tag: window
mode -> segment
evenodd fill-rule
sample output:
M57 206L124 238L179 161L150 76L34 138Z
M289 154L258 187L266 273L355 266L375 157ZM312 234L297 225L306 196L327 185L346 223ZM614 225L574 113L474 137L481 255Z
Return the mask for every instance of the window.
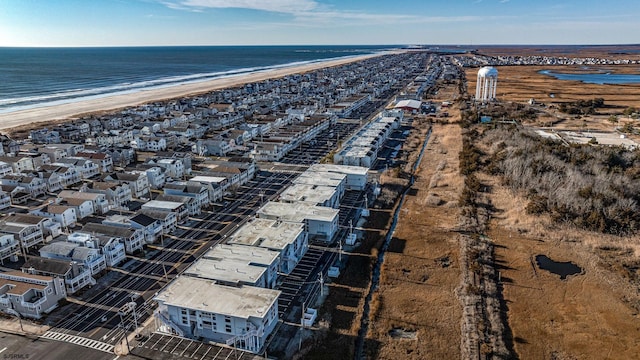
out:
M231 325L230 324L226 324L228 325L225 325L225 331L229 333L233 332L232 331Z

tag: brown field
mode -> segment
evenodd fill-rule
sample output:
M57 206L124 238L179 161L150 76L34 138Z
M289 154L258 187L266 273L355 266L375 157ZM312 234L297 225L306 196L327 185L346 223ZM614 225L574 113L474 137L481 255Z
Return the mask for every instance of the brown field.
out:
M372 321L367 337L379 346L378 359L433 359L460 358L461 332L460 327L462 308L454 292L460 280L458 235L454 230L457 223L457 200L462 187L462 179L458 171L458 153L461 149L461 128L456 124L434 124L430 141L416 174L416 181L405 199L399 222L383 264L380 287L372 302ZM439 89L437 101L452 100L457 94L455 85ZM448 111L453 119L459 118L459 110L454 106ZM406 337L398 336L403 330Z
M494 188L490 196L497 212L492 221L488 235L496 245L496 260L500 264L504 298L508 304L508 320L513 336L515 349L521 359L633 359L639 357L640 322L637 305L640 298L637 290L625 276L624 267L616 266L617 262L636 263L639 243L638 238L620 238L575 230L550 224L547 218L528 215L523 211L527 201L501 187L497 179L483 176L482 182ZM572 261L583 269L583 274L574 275L565 280L533 265L537 254L546 255L556 261ZM597 256L603 252L598 249L630 249L629 253L616 259Z

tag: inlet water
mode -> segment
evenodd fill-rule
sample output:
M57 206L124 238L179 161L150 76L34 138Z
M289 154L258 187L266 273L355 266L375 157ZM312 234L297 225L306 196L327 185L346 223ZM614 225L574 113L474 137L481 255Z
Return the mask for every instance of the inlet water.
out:
M536 261L539 268L543 269L555 274L560 275L560 279L566 279L568 276L581 273L582 269L578 266L571 262L557 262L544 255L536 255Z
M550 70L543 70L538 73L545 75L552 76L559 80L579 81L584 83L597 84L601 85L604 84L640 84L640 74L615 74L607 72L597 73L564 73L554 72Z

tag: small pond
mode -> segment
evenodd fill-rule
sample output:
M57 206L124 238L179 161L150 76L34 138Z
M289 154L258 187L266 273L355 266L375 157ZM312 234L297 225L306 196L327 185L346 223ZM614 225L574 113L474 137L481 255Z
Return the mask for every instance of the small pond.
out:
M560 279L566 279L569 275L580 274L583 269L571 262L557 262L544 255L536 255L536 261L539 268L550 272L555 274L560 275Z
M545 75L552 76L559 80L563 80L580 81L584 83L599 84L640 84L640 74L615 74L608 72L578 73L565 73L555 72L551 70L543 70L538 73Z

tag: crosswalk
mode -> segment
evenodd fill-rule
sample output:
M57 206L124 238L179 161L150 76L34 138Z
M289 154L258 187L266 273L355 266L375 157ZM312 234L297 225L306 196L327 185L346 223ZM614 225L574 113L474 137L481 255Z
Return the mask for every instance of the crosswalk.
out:
M47 331L46 333L40 336L42 338L71 343L74 344L93 349L109 353L114 353L114 347L113 345L90 339L78 336L51 331Z

